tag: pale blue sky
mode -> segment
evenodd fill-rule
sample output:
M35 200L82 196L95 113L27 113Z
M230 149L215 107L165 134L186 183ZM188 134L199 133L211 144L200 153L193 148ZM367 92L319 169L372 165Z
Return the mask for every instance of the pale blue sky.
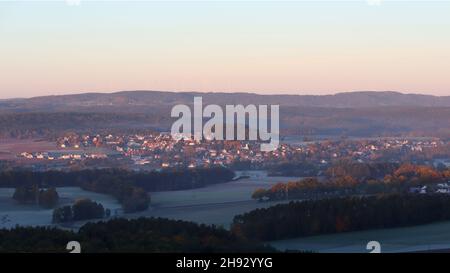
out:
M82 1L79 6L71 6L62 1L0 2L0 98L17 97L85 92L105 92L122 90L241 91L264 93L321 94L358 90L395 90L405 92L450 95L450 51L450 1L386 1L378 6L368 5L366 1L296 2L265 1L165 2L159 1L139 2L104 2Z

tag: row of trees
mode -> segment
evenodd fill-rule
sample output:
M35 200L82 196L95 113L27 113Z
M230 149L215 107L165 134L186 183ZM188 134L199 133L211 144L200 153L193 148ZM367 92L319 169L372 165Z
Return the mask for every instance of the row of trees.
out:
M409 191L410 187L421 185L429 185L441 183L450 180L450 170L439 171L429 166L421 165L415 165L407 163L400 166L380 179L368 179L363 176L352 177L348 171L343 172L338 175L321 182L315 178L308 178L298 181L283 183L278 183L268 189L258 188L251 197L260 201L267 200L304 199L311 199L328 197L333 196L343 196L359 194L401 193L405 193ZM362 165L358 163L356 169L360 169Z
M53 211L53 222L58 223L83 220L95 219L102 218L110 216L110 210L108 209L105 210L103 206L99 203L93 201L89 199L80 199L75 202L72 206L65 206L58 208Z
M67 231L53 228L35 227L18 227L6 230L0 230L0 252L67 252L66 245L69 241L79 241L82 247L81 251L86 253L93 252L135 252L158 253L164 252L173 253L180 253L249 252L270 252L274 250L261 244L243 239L226 230L212 226L200 225L190 222L179 221L157 218L141 218L136 220L118 219L113 219L106 222L89 223L80 228L78 232Z
M59 200L59 196L55 188L53 187L46 189L41 189L36 185L29 185L27 186L17 187L13 195L13 199L22 204L36 204L41 206L45 208L52 208L57 205Z
M336 177L342 177L349 176L355 179L360 180L382 179L386 175L391 173L396 170L400 166L396 163L382 162L374 162L366 163L358 162L348 159L344 159L335 162L325 171L325 175L329 178L332 179Z
M204 168L180 170L172 170L159 172L155 171L149 172L137 172L121 169L91 169L67 172L61 171L31 172L33 171L6 171L0 172L0 187L14 187L24 185L36 184L40 186L46 185L47 186L57 187L74 186L82 187L87 184L100 184L106 181L119 180L148 191L164 191L190 189L202 187L213 184L228 182L232 180L234 176L234 172L226 168L220 167L213 167L211 168Z
M325 182L320 182L315 178L306 178L296 182L278 183L267 189L260 188L256 189L252 195L252 198L261 201L270 201L290 199L301 199L305 198L310 199L320 198L330 196L338 196L362 193L366 187L364 187L351 177L346 176L333 181Z
M125 212L133 212L147 209L150 203L150 197L147 191L153 191L176 190L197 188L212 184L231 181L234 176L234 172L225 168L218 167L211 168L188 170L181 170L161 172L135 172L119 169L105 169L87 170L66 172L58 171L39 172L21 171L6 171L0 173L0 187L29 187L32 185L39 187L58 187L75 186L90 191L112 195L122 204Z
M420 184L424 185L434 183L444 182L450 179L450 170L446 169L438 170L426 165L416 165L408 163L403 164L391 174L389 174L384 177L384 181L388 183L392 182L396 182L403 183L407 181L414 184L418 185Z
M378 162L370 163L362 163L349 160L341 160L336 162L330 167L326 171L327 178L332 179L349 176L359 181L378 180L383 180L386 182L403 182L408 181L417 184L426 184L447 181L445 180L450 179L450 170L444 167L436 168L429 165L425 165L406 163L400 165L396 163L382 163Z
M450 196L442 194L432 195L400 195L396 194L364 197L356 197L336 198L293 202L278 205L267 208L254 210L245 214L236 216L233 222L232 229L234 233L250 239L265 240L275 240L314 235L372 229L389 228L417 225L439 221L450 220Z
M100 132L109 133L113 132L120 133L129 133L146 131L144 129L138 130L124 126L121 129L118 124L128 125L127 124L139 122L142 124L148 124L154 122L164 122L164 118L151 114L118 113L80 112L42 112L0 113L0 137L23 138L45 137L54 138L68 131L79 132L102 133ZM148 126L140 126L143 128Z
M132 181L123 180L119 177L115 177L114 175L100 175L99 177L94 179L85 181L79 185L84 190L107 194L114 196L121 204L123 208L126 213L146 210L149 206L151 200L149 194L143 189L139 187L133 185Z
M270 167L268 171L268 175L271 176L289 176L306 177L317 176L319 171L319 168L315 165L311 163L304 161L300 161L302 162L288 163L288 162L275 165Z

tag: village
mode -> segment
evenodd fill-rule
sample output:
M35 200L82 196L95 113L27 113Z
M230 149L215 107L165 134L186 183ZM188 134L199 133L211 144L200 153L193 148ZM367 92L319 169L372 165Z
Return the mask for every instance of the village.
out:
M406 159L414 163L449 167L450 163L448 156L449 142L437 139L379 138L375 139L344 139L330 140L324 139L313 141L286 142L282 141L277 150L266 152L261 151L258 141L197 140L175 140L167 133L132 134L128 135L100 134L93 135L72 133L59 137L55 144L55 150L34 152L24 151L16 155L18 159L24 160L36 165L41 170L77 165L81 162L90 162L94 167L97 163L106 167L112 165L137 170L160 170L166 168L188 168L207 167L217 165L243 169L264 169L271 165L283 162L292 162L307 161L315 165L325 167L334 161L345 158L360 162L400 162Z

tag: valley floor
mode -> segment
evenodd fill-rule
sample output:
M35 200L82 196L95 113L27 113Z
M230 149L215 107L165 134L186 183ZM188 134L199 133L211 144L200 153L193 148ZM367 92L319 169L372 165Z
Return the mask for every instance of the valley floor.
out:
M450 248L450 221L436 223L425 225L400 228L373 230L316 236L268 242L269 244L282 251L287 250L304 250L327 253L359 253L370 252L366 248L368 241L378 241L381 246L381 252L409 252L448 249Z
M250 176L250 178L209 186L204 188L178 191L156 192L151 193L152 203L151 208L143 212L124 215L120 214L119 217L135 218L142 217L158 217L190 221L207 224L212 224L228 229L235 215L241 214L259 208L274 206L277 202L258 202L251 199L251 195L256 188L268 188L278 182L284 182L300 179L293 177L268 177L265 171L249 171L237 174ZM309 237L269 242L269 244L280 250L304 250L318 252L370 252L365 248L369 241L380 241L382 252L406 252L445 249L450 249L450 221L420 226L390 229L384 229ZM14 189L0 189L0 228L10 228L16 225L51 225L52 210L46 210L30 206L17 205L11 198ZM78 198L87 197L102 204L113 212L120 209L120 204L113 198L105 195L84 191L78 188L58 188L62 203L70 203ZM76 229L82 226L87 221L65 224L65 228Z

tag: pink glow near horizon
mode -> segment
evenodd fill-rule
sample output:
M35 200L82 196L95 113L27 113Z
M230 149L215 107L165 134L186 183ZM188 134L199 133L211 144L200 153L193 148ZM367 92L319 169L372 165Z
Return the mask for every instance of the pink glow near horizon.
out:
M442 95L450 95L450 52L450 20L446 15L450 7L450 3L414 3L407 7L399 7L400 3L386 3L377 8L357 3L346 3L345 9L330 3L313 4L309 3L262 4L248 3L186 3L182 4L142 3L136 4L116 3L112 4L88 3L75 7L68 7L62 3L26 3L0 3L0 34L2 38L0 45L0 98L29 97L42 95L90 92L111 92L125 90L197 91L204 92L252 92L264 94L329 94L352 91L393 91Z

